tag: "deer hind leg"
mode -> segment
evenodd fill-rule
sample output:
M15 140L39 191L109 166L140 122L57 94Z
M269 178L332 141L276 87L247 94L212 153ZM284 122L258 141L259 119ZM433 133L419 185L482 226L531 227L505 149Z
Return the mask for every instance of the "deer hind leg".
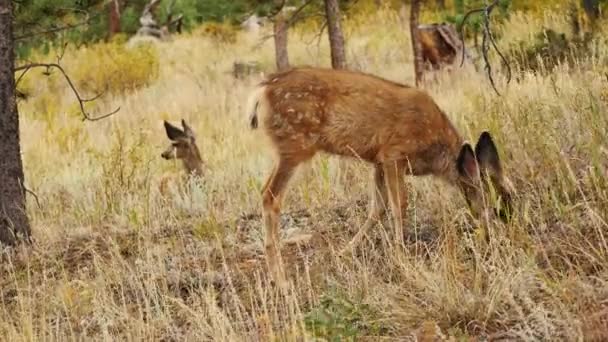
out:
M371 190L370 195L371 203L369 208L368 217L363 225L348 244L346 249L354 249L360 242L360 241L370 228L380 220L381 220L385 212L388 196L386 188L384 172L382 165L376 165L373 171L373 181L371 185Z
M399 245L403 245L403 222L406 215L407 203L407 189L403 180L404 173L405 169L403 163L399 162L388 162L383 165L386 186L391 208L395 233L395 237L396 241Z
M267 181L262 191L263 203L263 213L265 225L265 249L268 265L272 278L279 286L283 287L286 283L286 281L283 269L279 245L279 236L280 208L284 193L287 187L289 181L300 162L284 158L280 158L272 174Z

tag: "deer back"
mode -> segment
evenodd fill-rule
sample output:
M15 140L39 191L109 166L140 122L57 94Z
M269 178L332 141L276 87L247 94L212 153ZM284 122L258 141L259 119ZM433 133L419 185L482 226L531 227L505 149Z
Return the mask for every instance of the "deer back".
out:
M437 169L445 168L443 164L456 159L462 140L447 117L439 108L428 94L421 90L364 73L353 71L316 68L299 68L272 75L262 83L251 104L254 108L249 120L258 120L272 140L279 153L283 155L308 153L313 154L318 150L334 154L358 157L370 162L379 163L395 160L407 160L414 174L432 173Z

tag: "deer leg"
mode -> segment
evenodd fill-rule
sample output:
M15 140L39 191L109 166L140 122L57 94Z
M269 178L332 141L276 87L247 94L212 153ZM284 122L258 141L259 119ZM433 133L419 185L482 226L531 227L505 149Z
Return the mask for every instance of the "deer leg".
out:
M347 249L354 249L369 229L381 219L385 212L387 201L387 194L384 175L384 171L382 165L376 165L373 171L373 181L371 185L371 190L370 195L371 203L369 208L368 217L363 225L348 244L343 253Z
M401 162L390 162L383 165L386 186L391 207L393 218L396 242L402 245L403 243L403 221L405 217L405 212L407 208L407 189L403 183L404 167Z
M286 284L286 281L283 269L279 245L279 232L280 210L281 202L289 180L292 176L296 168L300 162L281 158L275 168L262 191L263 203L263 213L265 225L265 251L269 269L273 280L282 287Z

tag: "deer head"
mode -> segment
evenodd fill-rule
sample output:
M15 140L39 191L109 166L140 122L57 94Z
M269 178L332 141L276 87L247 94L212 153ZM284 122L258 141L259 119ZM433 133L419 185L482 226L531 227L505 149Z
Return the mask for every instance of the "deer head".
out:
M512 211L511 196L511 192L505 183L501 165L496 146L489 132L485 131L480 136L474 150L471 145L467 143L463 144L457 159L458 183L464 194L467 202L474 214L479 215L483 212L486 207L486 202L494 203L494 213L505 221L509 219ZM490 196L493 194L497 196Z
M186 122L182 118L182 129L174 126L166 121L163 121L167 136L171 142L167 149L161 154L161 157L168 160L174 159L178 159L182 160L185 169L188 174L193 173L197 175L202 175L202 161L199 150L196 144L196 139L193 131Z

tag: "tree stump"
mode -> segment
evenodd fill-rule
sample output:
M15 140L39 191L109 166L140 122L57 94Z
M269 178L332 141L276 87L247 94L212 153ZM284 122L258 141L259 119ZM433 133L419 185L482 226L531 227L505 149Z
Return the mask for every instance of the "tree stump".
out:
M421 44L423 61L426 70L438 70L445 66L451 66L460 60L464 46L454 26L447 23L433 23L418 26L419 37ZM470 58L465 50L465 59Z

